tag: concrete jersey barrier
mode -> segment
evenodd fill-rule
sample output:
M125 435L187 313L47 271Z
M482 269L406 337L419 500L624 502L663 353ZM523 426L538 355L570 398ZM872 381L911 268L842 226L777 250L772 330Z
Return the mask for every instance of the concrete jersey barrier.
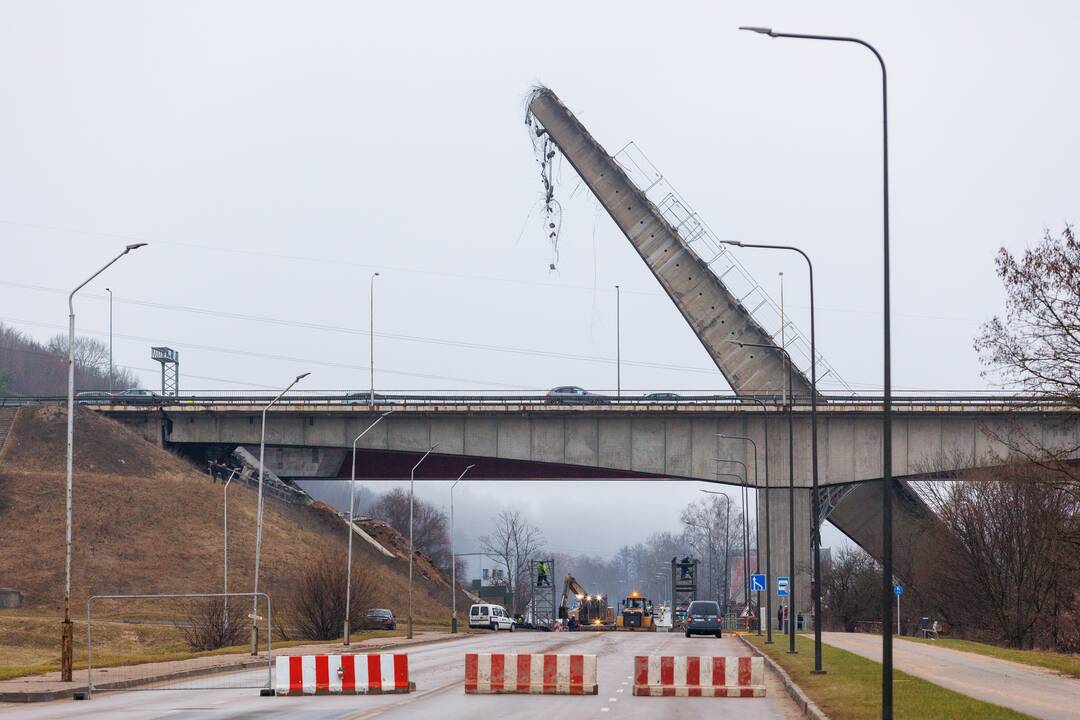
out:
M354 655L328 655L280 656L276 658L275 689L277 695L356 694L409 693L416 687L409 679L407 654L359 654Z
M764 661L759 657L642 656L636 656L633 692L635 696L691 697L765 697Z
M594 695L598 692L596 655L563 654L471 653L465 655L465 693L470 694L537 694Z

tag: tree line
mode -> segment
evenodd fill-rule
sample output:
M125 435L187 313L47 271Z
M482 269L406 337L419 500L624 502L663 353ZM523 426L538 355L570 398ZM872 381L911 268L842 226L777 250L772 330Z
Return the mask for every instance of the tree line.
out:
M0 396L59 396L67 394L67 368L68 338L66 334L57 334L43 344L11 326L0 323ZM110 387L109 346L99 339L76 335L75 348L75 391L107 391ZM118 391L138 386L138 379L131 371L113 366L111 377L111 387Z

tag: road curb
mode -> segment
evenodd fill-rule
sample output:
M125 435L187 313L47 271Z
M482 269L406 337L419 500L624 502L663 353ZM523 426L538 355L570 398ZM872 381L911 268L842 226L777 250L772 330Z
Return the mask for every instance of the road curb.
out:
M95 683L94 688L95 692L123 689L197 676L264 668L266 664L266 659L256 661L243 660L224 665L170 672L136 679L100 683ZM58 690L40 691L0 691L0 703L18 703L47 702L71 698L77 693L85 693L89 691L87 684L73 685ZM427 645L463 637L469 633L460 633L444 638L436 638L409 643L391 643L354 649L365 654L397 648Z
M814 720L829 720L828 716L811 700L801 688L780 665L739 634L738 639L755 655L763 658L767 666L779 676L788 693L803 712L805 716Z

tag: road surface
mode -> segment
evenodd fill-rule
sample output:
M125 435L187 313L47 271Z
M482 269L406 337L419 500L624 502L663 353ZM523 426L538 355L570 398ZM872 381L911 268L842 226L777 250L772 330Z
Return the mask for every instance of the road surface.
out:
M676 720L702 717L707 709L709 717L749 720L794 720L802 715L776 680L768 673L767 698L657 698L632 696L633 657L637 654L746 655L745 647L734 638L686 638L676 633L502 633L482 634L413 648L409 652L410 673L418 688L410 695L282 697L259 697L257 690L184 690L166 689L99 693L90 701L76 702L68 700L28 705L5 705L0 708L0 720L57 720L61 718L146 720L164 718L171 720L223 720L258 717L277 718L414 720L434 718L444 720L461 717L524 718L546 720L561 716L654 720L658 717ZM464 653L469 652L552 652L597 654L598 658L599 696L510 695L464 695ZM251 675L253 685L266 676L265 672Z
M1044 720L1075 720L1080 717L1080 680L1069 678L1045 669L927 644L894 639L893 648L894 668L974 698L1009 708ZM823 642L878 662L881 658L881 637L876 635L823 632Z

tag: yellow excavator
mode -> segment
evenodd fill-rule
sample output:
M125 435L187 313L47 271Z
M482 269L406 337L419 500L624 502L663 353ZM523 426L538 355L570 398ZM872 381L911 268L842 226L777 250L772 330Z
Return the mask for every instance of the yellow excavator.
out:
M654 619L652 602L637 591L633 591L621 604L621 610L616 619L616 629L620 631L656 631Z
M597 594L590 595L585 589L571 574L567 573L564 580L564 588L559 609L559 619L566 620L574 616L580 629L585 630L601 630L612 629L615 625L614 608L607 604L607 595ZM572 610L567 609L571 592L579 602L578 607Z

